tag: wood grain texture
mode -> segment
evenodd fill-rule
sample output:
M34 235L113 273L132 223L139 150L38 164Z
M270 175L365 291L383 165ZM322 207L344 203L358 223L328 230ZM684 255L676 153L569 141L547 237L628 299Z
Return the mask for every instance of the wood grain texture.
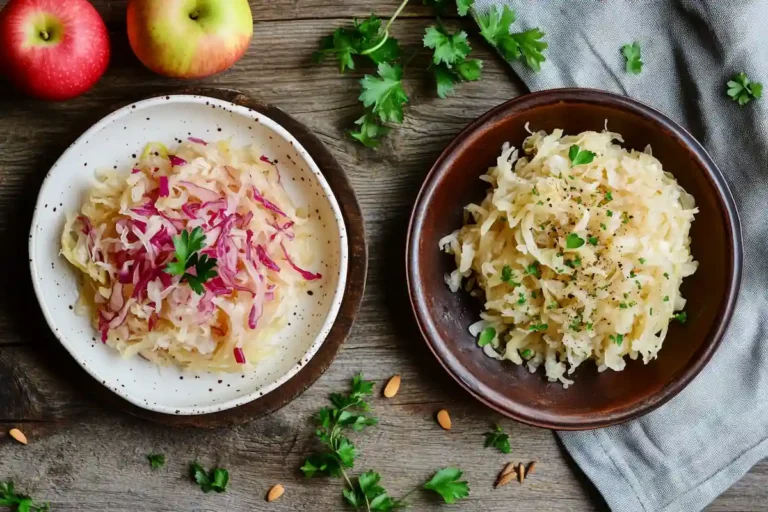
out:
M396 129L377 153L353 144L343 132L359 115L357 73L339 77L332 62L312 67L308 61L318 39L353 15L393 11L397 2L356 0L252 1L256 19L283 19L257 24L253 46L233 70L195 85L238 89L289 112L315 132L347 171L365 215L370 254L366 295L350 338L331 367L314 386L283 409L244 426L210 431L170 428L133 418L106 404L98 393L99 385L78 367L45 327L29 283L26 243L33 202L45 173L66 146L117 103L175 90L188 83L160 78L143 69L131 53L120 24L125 1L95 0L98 9L110 19L115 54L108 73L91 93L65 104L47 104L24 99L0 82L0 236L8 250L0 251L0 265L9 277L0 298L0 431L19 425L31 440L27 448L0 437L0 479L12 478L36 497L51 500L56 512L343 511L338 480L303 480L297 470L313 446L310 416L326 403L329 392L345 390L350 376L360 370L376 381L379 392L389 376L399 372L404 378L398 395L389 401L377 395L372 404L382 424L354 438L362 454L358 470L378 469L390 494L400 496L447 464L459 463L472 487L471 499L454 506L441 506L423 492L414 493L413 511L449 510L499 512L513 509L560 512L602 510L601 501L560 448L553 433L505 421L469 397L439 367L415 328L406 297L403 271L405 227L420 182L443 147L472 119L523 91L514 75L476 37L470 40L485 64L483 81L460 86L455 97L437 100L426 72L427 56L421 53L408 65L406 85L412 98L403 126ZM764 510L768 497L768 464L762 463L712 505L711 510L727 512ZM186 465L195 458L207 466L218 463L231 470L232 491L221 495L203 495L186 477ZM538 460L536 473L522 486L515 483L495 491L491 485L504 462ZM482 431L498 420L510 433L513 451L509 457L482 447ZM394 35L410 48L418 48L427 19L405 19L395 24ZM153 473L144 457L153 450L167 454L167 467ZM435 424L434 415L441 407L450 410L454 428L446 433ZM277 482L287 487L284 497L269 505L264 500L267 490ZM405 14L424 15L428 13L415 1ZM313 22L320 16L340 17Z

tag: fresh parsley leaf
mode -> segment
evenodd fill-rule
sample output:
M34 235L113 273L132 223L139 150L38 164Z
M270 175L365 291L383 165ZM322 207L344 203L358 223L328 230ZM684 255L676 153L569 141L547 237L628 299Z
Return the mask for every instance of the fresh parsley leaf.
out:
M305 477L310 478L318 474L324 474L335 477L341 476L341 470L340 463L336 457L329 453L319 453L312 455L305 460L304 465L299 469L304 473Z
M321 39L319 50L313 53L313 60L317 63L322 62L328 55L333 54L338 62L339 70L342 74L347 70L355 70L354 56L358 55L367 57L376 64L383 62L391 62L400 57L401 51L397 40L381 32L381 19L374 15L366 19L354 19L352 28L338 28L332 34Z
M525 296L523 293L518 293L519 297L517 301L517 304L521 305L525 304L526 301Z
M474 4L474 0L456 0L458 14L461 16L466 16L469 10L472 6Z
M381 124L380 117L372 113L372 109L366 109L365 114L354 123L359 127L357 131L351 130L348 132L350 136L357 140L367 147L372 148L378 147L380 143L380 138L386 135L390 132L390 128Z
M639 42L632 42L634 43L622 45L621 51L626 60L626 72L633 74L641 74L643 63L641 59L641 50Z
M214 269L217 263L217 258L210 258L206 255L199 256L199 252L205 245L206 236L202 228L196 227L191 232L186 230L172 238L175 250L175 257L173 261L167 263L164 271L169 274L182 276L180 281L189 283L190 287L198 294L204 294L203 283L219 275ZM196 268L194 274L185 271L192 267Z
M761 83L751 81L744 72L735 75L731 80L727 82L727 95L741 106L743 106L752 100L761 98L763 87Z
M447 504L454 504L457 500L465 498L469 495L470 490L466 481L459 481L463 474L460 469L453 467L448 467L440 470L427 482L424 484L423 488L438 493Z
M189 285L197 294L201 295L205 293L203 285L207 280L212 279L218 276L217 270L213 270L217 263L217 258L208 258L207 254L198 258L198 254L195 254L191 259L196 272L195 275L186 272L182 278L182 281L186 281Z
M585 241L575 233L571 233L566 236L566 245L567 249L576 249L581 247L584 245Z
M12 511L21 512L46 512L50 511L50 507L49 503L35 503L32 498L27 495L21 494L16 492L13 481L0 481L0 506L4 506L9 507Z
M446 64L449 68L465 59L472 50L467 40L467 33L463 31L453 34L448 33L443 27L437 26L431 26L426 29L426 33L423 39L424 46L434 50L433 59L433 63L437 65L442 63Z
M572 145L569 150L569 158L573 166L587 164L591 163L596 155L592 152L587 150L581 150L578 145Z
M212 491L219 493L225 492L229 479L229 472L225 469L217 467L208 472L197 462L190 463L190 476L200 487L203 492L208 493Z
M148 460L152 469L158 469L164 466L166 461L165 455L163 454L152 453L147 455Z
M343 73L348 69L355 69L355 64L352 56L357 53L355 46L355 35L353 31L345 28L337 28L332 35L327 36L321 39L319 50L313 54L313 60L317 63L321 62L328 54L334 54L338 62L339 72Z
M604 198L605 202L607 203L613 200L612 192L611 191L607 191L606 193L605 191Z
M478 346L482 347L492 342L496 335L496 330L492 327L486 327L480 334L478 340Z
M610 334L609 339L613 342L615 343L619 346L621 346L623 342L624 336L623 334L616 334L615 336Z
M356 508L365 508L371 511L391 511L403 507L403 503L387 495L386 491L379 485L381 478L379 474L373 471L368 471L359 476L356 484L353 489L343 489L343 494L348 503Z
M456 73L451 69L444 65L437 65L432 68L436 83L437 91L438 96L443 99L454 92L456 84L460 82L460 80Z
M608 217L613 217L614 212L610 210L607 210L606 213Z
M687 319L687 313L684 311L682 311L678 313L674 315L673 314L673 319L676 320L682 324L686 323Z
M518 33L510 33L511 26L516 20L515 12L506 5L500 11L493 5L486 14L477 17L477 21L480 27L480 32L484 39L496 48L506 60L516 60L522 56L529 67L535 71L539 71L541 63L545 61L542 51L549 47L547 43L540 40L545 35L537 28Z
M531 275L537 278L541 278L541 272L540 267L538 262L534 262L526 267L525 274L527 275Z
M598 244L598 238L594 236L588 236L588 240L587 238L589 244L595 246Z
M502 268L501 276L501 280L506 283L507 282L508 282L513 278L513 274L512 270L510 266L505 264Z
M457 64L454 69L460 78L464 81L475 81L480 79L483 64L480 59L467 59Z
M409 100L402 86L402 67L398 65L391 65L387 63L379 63L377 71L378 76L367 75L361 80L362 92L359 97L365 107L372 107L371 112L377 115L382 122L390 122L403 123L403 107Z
M540 70L541 65L546 59L542 52L548 47L548 43L540 40L546 35L538 28L534 28L518 33L513 33L511 36L516 42L519 49L523 56L528 67L537 72Z
M526 359L530 358L533 354L531 350L526 348L520 354L522 358Z
M494 447L503 453L508 454L511 452L511 448L508 434L504 432L500 425L497 424L492 431L484 434L485 438L485 447Z

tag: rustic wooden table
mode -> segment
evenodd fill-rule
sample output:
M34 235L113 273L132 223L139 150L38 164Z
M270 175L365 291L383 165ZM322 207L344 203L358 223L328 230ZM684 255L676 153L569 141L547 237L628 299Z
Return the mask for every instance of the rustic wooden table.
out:
M32 208L41 180L56 158L81 132L116 105L153 94L168 93L190 84L161 78L144 69L131 52L125 37L125 0L92 0L110 28L114 54L108 72L95 89L79 99L55 105L21 98L0 81L0 268L7 277L0 305L0 431L20 426L32 440L27 448L0 437L0 479L12 478L35 496L52 502L55 511L324 511L344 510L340 480L303 479L298 469L312 446L311 414L326 403L328 393L346 389L348 379L360 369L380 386L395 372L404 376L401 391L394 399L375 398L372 404L382 424L354 438L362 453L357 468L378 470L389 493L398 497L441 467L455 463L464 469L472 488L470 498L445 510L479 511L526 510L573 511L604 509L601 499L566 455L551 432L525 426L501 418L471 398L444 374L414 329L405 294L403 257L406 224L420 183L442 148L471 120L499 103L526 92L507 66L473 34L472 45L485 64L482 81L459 86L457 95L445 100L435 98L426 69L427 54L418 55L409 66L406 83L412 98L403 126L395 130L377 153L352 143L344 131L360 114L357 98L361 73L338 74L332 61L312 66L310 56L321 37L354 16L366 16L372 9L382 16L391 14L399 3L393 0L251 0L256 33L249 52L232 70L194 85L238 89L287 111L314 130L347 170L364 211L370 247L370 269L364 302L352 335L327 373L309 390L281 411L241 427L209 431L164 427L131 417L93 395L98 384L85 375L46 329L32 293L25 249ZM761 463L709 508L714 511L768 510L768 462ZM188 462L196 459L207 465L218 463L231 471L231 490L221 495L204 495L187 477ZM406 45L418 49L424 28L432 22L432 11L414 0L392 31ZM536 474L522 486L515 484L494 491L491 483L506 460L539 460ZM492 422L500 422L511 434L513 452L510 457L482 447L482 434ZM151 451L164 452L169 462L163 470L151 472L144 456ZM454 427L449 433L437 428L433 416L439 408L450 409ZM437 510L443 508L425 494L415 493L412 501L414 510ZM279 482L287 489L282 499L269 505L263 500L267 489ZM470 22L448 17L447 22L477 34Z

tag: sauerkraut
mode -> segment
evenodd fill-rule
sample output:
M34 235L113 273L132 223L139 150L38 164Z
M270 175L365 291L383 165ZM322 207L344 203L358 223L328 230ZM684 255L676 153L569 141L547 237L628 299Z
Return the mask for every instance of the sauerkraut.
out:
M543 364L547 378L567 386L574 381L567 377L584 361L594 359L600 371L625 369L625 356L649 362L658 355L672 319L685 322L685 300L679 292L683 278L694 273L698 265L691 256L689 232L696 210L694 200L652 154L649 147L645 152L629 151L616 144L623 141L618 133L588 132L566 137L560 129L532 134L523 142L524 157L506 143L496 165L480 178L491 185L483 202L465 207L465 226L440 240L440 247L455 257L457 269L445 276L448 285L454 293L462 287L483 301L482 318L469 329L488 356L526 366L532 373Z
M252 147L236 149L223 141L210 143L191 137L172 152L160 143L149 143L129 175L112 170L101 171L79 214L70 215L61 236L61 254L83 275L77 312L90 316L104 343L128 357L138 354L157 364L174 364L193 370L243 372L275 350L273 335L287 323L287 313L306 282L323 278L304 266L316 264L306 226L306 213L294 207L282 184L278 165ZM180 267L181 276L172 271L189 240L197 240L198 252ZM206 262L210 268L203 277L198 262Z

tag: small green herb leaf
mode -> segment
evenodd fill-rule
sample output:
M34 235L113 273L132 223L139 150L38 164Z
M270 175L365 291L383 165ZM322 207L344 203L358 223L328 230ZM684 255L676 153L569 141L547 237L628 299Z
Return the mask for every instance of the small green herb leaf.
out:
M532 352L530 349L524 349L520 354L522 358L527 359L531 357L533 353Z
M588 243L591 245L596 246L598 243L598 238L594 236L589 236L588 239Z
M511 448L508 434L504 432L500 425L497 424L492 431L484 434L485 438L485 447L494 447L503 453L508 454L511 452Z
M471 48L467 40L467 33L463 31L453 34L448 33L443 27L435 26L431 26L426 29L426 33L423 39L424 46L434 50L433 59L433 63L437 65L443 63L450 68L464 60L470 52Z
M591 163L594 159L596 155L592 152L587 150L581 150L578 145L572 145L569 150L569 158L573 166L582 165Z
M735 75L731 80L727 82L727 95L741 106L743 106L752 100L761 98L763 87L761 83L753 82L743 72Z
M213 491L220 493L225 492L229 479L229 472L225 469L217 467L214 468L208 473L198 462L190 463L190 476L200 487L203 492L207 493Z
M367 147L374 148L379 146L381 137L385 136L390 132L390 128L381 124L380 117L372 113L372 109L366 109L365 114L354 123L359 127L357 130L350 130L349 135L360 142Z
M166 460L165 455L153 453L146 456L148 460L152 469L158 469L164 466Z
M470 490L467 481L459 481L463 474L460 469L453 467L448 467L438 471L429 481L424 484L424 489L433 491L440 495L447 504L454 504L457 500L465 498L469 495Z
M382 122L390 122L403 123L403 107L409 100L402 86L402 69L400 65L391 65L387 63L379 63L377 72L378 76L367 75L361 80L362 92L359 97L365 107L371 107L371 112L377 115Z
M581 247L584 245L585 241L575 233L569 233L566 238L566 245L567 249L576 249Z
M615 336L610 334L609 339L613 342L615 343L619 346L621 346L623 342L624 336L623 334L616 334Z
M496 335L496 330L492 327L488 327L482 330L480 334L478 340L478 346L482 347L492 342Z
M641 57L641 50L639 42L632 42L634 43L622 45L621 51L626 60L626 72L633 74L637 74L641 73L643 64Z
M673 319L676 320L682 324L686 323L687 319L687 313L684 311L682 311L678 313L674 315L673 314Z
M477 21L480 28L481 35L500 52L505 59L510 61L518 59L522 56L526 64L535 71L539 71L541 63L546 60L542 52L548 47L547 43L541 40L546 35L537 28L517 33L510 33L512 25L516 20L515 12L506 5L500 10L493 5L486 14L478 16Z
M456 0L458 14L461 16L466 16L469 10L472 6L474 4L474 0Z
M526 267L525 274L527 275L531 275L537 278L541 278L541 271L538 262L534 262Z

